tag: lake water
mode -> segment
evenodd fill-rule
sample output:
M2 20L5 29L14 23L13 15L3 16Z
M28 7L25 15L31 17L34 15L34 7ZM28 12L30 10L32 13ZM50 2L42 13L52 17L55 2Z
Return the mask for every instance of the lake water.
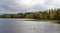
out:
M0 19L0 33L60 33L60 24L52 23L51 22L53 21L36 21L35 19L35 21L32 19L6 19L2 18L4 19ZM33 21L32 22L32 20L33 20Z

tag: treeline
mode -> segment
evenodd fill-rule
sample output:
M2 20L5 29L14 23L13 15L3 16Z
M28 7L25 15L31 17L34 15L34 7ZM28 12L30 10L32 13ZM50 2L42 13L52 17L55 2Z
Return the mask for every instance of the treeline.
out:
M59 9L55 10L57 9L53 10L52 9L47 11L48 10L46 10L42 12L43 11L32 13L34 12L29 12L24 14L22 13L12 14L8 14L0 15L0 18L21 18L34 19L38 19L51 20L60 20L60 7Z

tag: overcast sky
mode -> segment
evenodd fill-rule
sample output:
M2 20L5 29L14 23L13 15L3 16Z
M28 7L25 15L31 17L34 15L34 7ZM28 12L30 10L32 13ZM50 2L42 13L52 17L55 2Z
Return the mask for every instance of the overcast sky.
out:
M36 12L40 10L52 9L51 8L53 9L55 8L59 8L60 6L60 0L0 0L0 14L7 13L17 13L21 12L19 13L24 12Z

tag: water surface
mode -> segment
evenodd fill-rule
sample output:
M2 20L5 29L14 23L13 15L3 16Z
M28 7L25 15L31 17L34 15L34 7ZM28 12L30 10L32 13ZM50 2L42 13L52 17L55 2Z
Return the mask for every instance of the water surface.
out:
M0 19L0 33L60 33L60 24L52 23L51 24L52 21L30 21L33 20L33 19ZM29 22L28 20L29 20L30 20Z

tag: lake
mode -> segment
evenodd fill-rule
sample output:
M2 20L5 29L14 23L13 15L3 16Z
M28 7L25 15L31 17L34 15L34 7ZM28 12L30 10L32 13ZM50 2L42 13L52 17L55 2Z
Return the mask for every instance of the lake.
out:
M60 24L52 23L52 21L39 21L32 19L12 19L4 18L0 18L0 33L60 33Z

